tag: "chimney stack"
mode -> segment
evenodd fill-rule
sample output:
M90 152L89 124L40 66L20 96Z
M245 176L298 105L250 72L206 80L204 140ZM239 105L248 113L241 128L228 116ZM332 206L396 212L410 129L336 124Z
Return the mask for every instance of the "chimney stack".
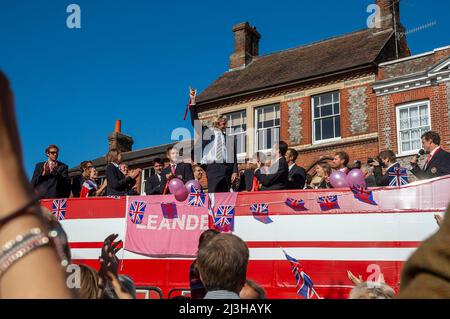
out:
M113 149L117 149L121 152L127 152L132 150L132 146L134 142L132 138L132 137L129 136L122 133L121 132L121 120L116 120L115 126L115 130L108 136L109 150Z
M234 51L230 58L230 69L241 68L247 66L251 62L254 57L258 56L259 52L259 41L261 37L255 27L251 27L248 22L244 22L238 24L233 27L234 37Z

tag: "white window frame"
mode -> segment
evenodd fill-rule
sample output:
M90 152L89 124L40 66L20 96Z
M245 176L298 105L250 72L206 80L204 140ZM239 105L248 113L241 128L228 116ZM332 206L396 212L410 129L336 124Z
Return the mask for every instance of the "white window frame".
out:
M243 118L242 113L245 113L245 122L243 121L244 122L246 126L246 130L241 132L231 134L228 136L236 136L242 134L244 134L244 140L245 144L244 148L244 152L236 154L237 158L245 158L248 150L247 151L248 146L247 133L248 126L247 119L247 110L245 109L241 109L243 110L239 110L224 114L224 115L227 119L228 122L230 122L230 120L229 116L234 115L232 114L240 113L241 115L241 119Z
M421 100L419 101L415 101L413 102L396 105L396 120L397 142L397 155L400 156L406 156L416 154L422 148L420 147L415 150L405 151L407 152L402 152L401 140L400 127L400 110L402 109L409 108L426 104L427 105L428 115L428 121L430 129L430 131L432 127L431 118L430 101L428 100ZM420 111L419 114L420 116Z
M254 108L254 129L254 147L255 153L258 152L267 153L271 151L271 148L265 149L259 149L258 151L258 132L261 131L269 129L269 128L266 128L258 129L258 115L257 113L259 109L265 109L263 108L274 107L272 108L278 107L278 111L280 115L280 124L275 126L269 127L272 128L278 128L278 138L280 139L281 130L280 125L281 127L281 108L279 103L273 103L275 104L271 104L259 106Z
M142 169L141 176L141 183L140 194L142 197L145 193L145 171L148 170L150 171L149 178L151 175L152 169L154 170L153 166L149 167L147 167Z
M333 91L316 94L310 97L311 105L311 116L312 122L311 120L312 128L312 140L313 144L318 144L327 143L335 141L338 141L342 139L342 133L341 135L342 125L341 103L340 100L340 92L339 90L335 90ZM323 95L336 93L338 94L339 109L339 113L328 116L320 117L316 118L314 114L314 97L320 96ZM340 124L340 133L339 131L340 136L338 137L331 138L327 139L317 140L315 138L315 120L318 119L328 118L335 117L335 116L339 116ZM333 109L333 113L334 111L334 106L332 105Z

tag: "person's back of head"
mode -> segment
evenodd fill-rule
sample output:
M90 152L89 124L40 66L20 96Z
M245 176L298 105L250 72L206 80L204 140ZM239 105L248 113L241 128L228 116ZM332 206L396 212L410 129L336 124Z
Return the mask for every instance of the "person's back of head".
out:
M259 285L255 282L251 280L246 280L246 282L244 286L241 290L239 294L240 298L243 299L267 299L265 290Z
M199 251L197 261L198 270L202 281L208 292L213 291L222 290L239 293L245 283L247 268L249 257L249 251L245 242L240 238L234 235L221 233L215 236L204 246Z
M77 291L79 298L84 299L98 299L100 290L99 285L99 277L96 271L91 267L83 264L79 264L80 274L80 286Z
M202 233L199 238L198 247L198 249L200 249L208 243L212 238L220 233L220 232L214 229L208 229Z
M392 299L395 297L395 293L393 289L385 283L371 282L365 282L355 287L354 287L350 293L349 299Z

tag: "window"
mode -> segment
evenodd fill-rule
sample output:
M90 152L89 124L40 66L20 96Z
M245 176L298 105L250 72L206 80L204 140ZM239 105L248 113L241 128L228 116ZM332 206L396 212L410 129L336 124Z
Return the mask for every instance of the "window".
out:
M322 142L335 139L339 139L341 135L340 132L340 107L339 92L333 92L329 93L318 95L312 97L313 130L313 142Z
M145 191L145 182L150 176L155 174L153 167L149 167L151 168L144 168L141 173L142 174L141 177L141 195L144 195Z
M245 154L246 152L246 110L232 113L226 114L227 122L228 122L227 133L228 136L236 136L237 145L236 154Z
M278 104L274 104L276 105L272 105L261 107L255 109L256 117L255 115L256 127L256 151L265 151L271 149L273 144L279 141L280 119L280 109Z
M422 134L430 130L431 126L430 124L429 101L421 101L399 106L397 108L397 122L398 144L399 154L416 153L421 147L421 138Z

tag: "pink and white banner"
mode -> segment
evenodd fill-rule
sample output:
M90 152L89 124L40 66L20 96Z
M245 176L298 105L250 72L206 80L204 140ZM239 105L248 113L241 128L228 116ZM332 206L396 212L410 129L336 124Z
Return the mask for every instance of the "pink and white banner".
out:
M198 240L201 233L205 230L209 228L208 224L209 212L208 214L209 199L207 195L201 200L194 201L189 197L183 202L179 202L171 195L161 195L157 196L136 196L128 197L127 206L127 223L125 245L125 249L131 252L153 257L194 257L197 252ZM234 206L236 201L237 195L232 196L228 193L214 195L216 204Z

